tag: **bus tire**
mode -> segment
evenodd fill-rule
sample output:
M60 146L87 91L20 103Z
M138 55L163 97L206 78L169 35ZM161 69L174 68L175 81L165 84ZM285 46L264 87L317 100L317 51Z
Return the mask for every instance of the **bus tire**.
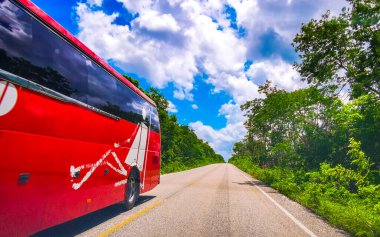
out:
M132 169L127 182L126 186L126 190L124 204L125 208L128 210L132 209L135 203L139 196L140 190L139 172L134 169Z

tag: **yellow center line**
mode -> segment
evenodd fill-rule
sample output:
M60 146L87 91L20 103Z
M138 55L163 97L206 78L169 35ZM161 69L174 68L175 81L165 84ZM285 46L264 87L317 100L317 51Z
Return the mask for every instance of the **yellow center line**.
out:
M142 210L136 213L130 217L122 221L114 226L103 232L98 235L98 237L106 237L120 229L124 226L136 219L143 215L157 206L162 202L160 201L158 201L156 202Z
M160 204L161 204L161 201L158 201L156 202L144 209L136 213L130 217L122 221L114 226L103 232L98 235L97 237L106 237L110 235L120 229L124 226L143 215ZM186 184L184 188L186 188L193 185L199 181L203 176L201 177L193 180L189 183ZM164 199L164 201L171 197L175 195L179 192L183 190L181 189L173 193ZM216 170L216 168L215 168L210 171L212 171ZM208 171L207 175L209 173Z

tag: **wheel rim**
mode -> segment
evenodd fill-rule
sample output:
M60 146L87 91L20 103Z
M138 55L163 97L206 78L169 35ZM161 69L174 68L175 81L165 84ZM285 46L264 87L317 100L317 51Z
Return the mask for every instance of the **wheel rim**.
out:
M130 183L130 194L128 200L131 204L134 200L136 195L136 182L134 178L131 178Z

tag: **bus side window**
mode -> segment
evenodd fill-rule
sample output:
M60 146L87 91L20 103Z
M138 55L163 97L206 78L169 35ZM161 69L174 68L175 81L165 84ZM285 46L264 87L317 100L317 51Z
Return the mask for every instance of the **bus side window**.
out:
M88 84L88 104L102 110L136 124L143 122L143 109L146 103L145 100L135 93L122 82L115 78L102 68L94 63L87 63L89 75Z
M34 82L48 88L86 103L87 85L87 71L85 58L81 53L58 36L42 24L11 3L7 1L0 4L0 68L4 70Z
M151 130L155 132L159 132L160 130L159 119L157 109L155 107L151 106Z

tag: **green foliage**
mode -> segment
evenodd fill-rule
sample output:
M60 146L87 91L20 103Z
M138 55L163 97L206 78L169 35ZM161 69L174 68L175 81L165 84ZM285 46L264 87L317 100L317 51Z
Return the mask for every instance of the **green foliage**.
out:
M380 92L380 82L379 78L380 74L380 2L377 0L349 0L352 10L344 8L339 16L331 18L329 10L319 21L314 19L302 26L301 33L297 34L294 40L294 45L302 61L295 64L296 68L307 82L314 85L320 85L327 89L332 85L339 87L350 86L353 98L368 94L374 94L379 100Z
M331 147L332 139L333 134L329 133L333 127L331 113L338 111L344 106L340 103L336 103L336 99L325 97L319 89L312 87L291 92L287 92L269 87L270 83L266 83L265 87L261 87L262 91L267 97L264 99L256 99L245 104L242 107L247 117L246 127L248 131L247 136L243 142L234 148L235 154L253 155L260 165L264 165L269 167L279 165L285 165L293 167L295 169L304 166L311 168L317 168L322 161L326 158L327 153L332 153L334 147ZM342 136L347 135L344 132ZM320 152L323 149L324 153Z
M145 91L140 87L139 82L139 81L127 75L123 75L123 77L124 77L137 87L139 89L143 91Z
M193 130L191 130L188 126L179 124L175 115L171 115L167 112L169 104L166 98L155 88L150 88L146 91L139 87L139 82L136 80L128 76L124 76L152 99L156 103L160 120L161 136L161 173L165 173L176 172L201 166L214 163L223 163L225 159L220 155L216 154L214 150L205 142L197 137Z

